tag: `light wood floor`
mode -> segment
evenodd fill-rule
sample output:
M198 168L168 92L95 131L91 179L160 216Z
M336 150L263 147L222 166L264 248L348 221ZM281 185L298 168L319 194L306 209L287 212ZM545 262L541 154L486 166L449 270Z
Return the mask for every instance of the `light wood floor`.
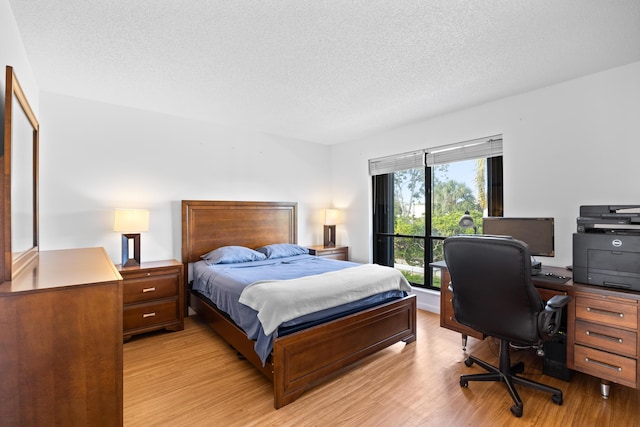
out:
M366 359L345 374L306 393L293 403L278 410L274 409L271 383L246 362L238 359L233 351L213 332L194 317L186 319L184 331L156 333L135 337L124 345L124 426L473 426L640 426L640 391L612 384L610 398L606 401L599 396L599 380L576 372L569 383L541 374L542 361L527 350L512 352L512 361L525 360L525 376L563 389L564 405L556 406L547 394L522 388L518 389L524 403L524 415L518 420L509 411L512 402L503 384L471 382L468 388L460 388L458 380L460 374L482 372L476 365L469 368L464 365L459 334L440 328L437 314L418 311L418 341L408 345L399 343ZM490 339L479 341L470 339L468 351L491 363L497 363L497 343Z

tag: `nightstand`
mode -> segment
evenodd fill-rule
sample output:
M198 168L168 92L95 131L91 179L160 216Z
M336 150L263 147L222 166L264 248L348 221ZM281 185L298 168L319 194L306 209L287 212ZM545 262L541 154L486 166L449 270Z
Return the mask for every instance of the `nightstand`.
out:
M326 258L338 260L348 261L348 246L325 247L321 245L317 246L312 246L308 247L310 255L313 255Z
M176 331L184 329L183 276L183 264L175 260L145 262L138 266L128 267L116 266L123 279L123 340L128 340L133 335L160 329Z

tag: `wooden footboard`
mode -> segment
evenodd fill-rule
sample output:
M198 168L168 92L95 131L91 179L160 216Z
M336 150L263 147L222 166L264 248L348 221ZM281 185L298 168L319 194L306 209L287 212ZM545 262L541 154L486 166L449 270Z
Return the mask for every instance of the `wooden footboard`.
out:
M196 293L192 293L190 303L192 308L207 321L210 327L268 378L274 382L274 407L277 409L294 401L305 391L340 374L356 362L380 350L400 341L411 342L416 341L416 299L414 295L378 306L323 324L276 339L272 354L264 367L253 348L254 344L238 326L204 300Z
M305 391L343 372L356 362L380 350L400 341L411 342L416 341L416 297L412 295L405 298L350 315L343 318L283 337L277 338L274 342L273 357L274 405L276 409L291 403Z

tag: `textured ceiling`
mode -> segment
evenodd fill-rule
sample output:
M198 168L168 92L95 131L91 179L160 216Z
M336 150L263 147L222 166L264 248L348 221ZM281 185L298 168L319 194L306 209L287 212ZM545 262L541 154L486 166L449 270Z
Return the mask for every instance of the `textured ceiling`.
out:
M294 138L328 144L343 142L399 125L512 95L640 60L640 0L341 0L253 0L9 0L39 85L42 90L180 116Z

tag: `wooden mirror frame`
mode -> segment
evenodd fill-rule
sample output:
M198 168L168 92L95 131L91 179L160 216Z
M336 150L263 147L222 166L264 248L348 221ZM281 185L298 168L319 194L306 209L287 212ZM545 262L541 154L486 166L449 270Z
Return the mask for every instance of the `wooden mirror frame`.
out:
M4 281L9 281L34 259L38 256L39 245L38 192L38 173L39 123L21 87L11 66L6 66L5 104L4 117L4 141L3 158L0 164L1 171L0 176L0 192L2 200L2 212L0 216L4 236L2 242L4 255L0 262ZM12 154L15 144L32 144L32 164L19 166L27 170L31 167L31 183L26 184L33 187L32 216L28 219L33 221L33 246L16 251L12 247L12 205L11 201L12 187ZM21 141L13 140L13 118L22 116L17 112L19 107L26 117L32 130L32 141Z

